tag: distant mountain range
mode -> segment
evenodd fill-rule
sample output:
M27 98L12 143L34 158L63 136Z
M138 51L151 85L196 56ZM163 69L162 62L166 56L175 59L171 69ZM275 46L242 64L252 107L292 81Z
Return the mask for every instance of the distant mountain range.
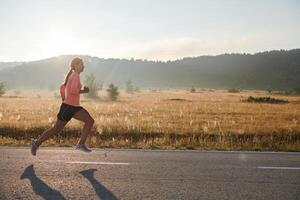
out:
M163 61L152 61L137 59L106 59L84 55L64 55L36 61L28 62L12 62L0 63L0 82L5 82L8 88L29 89L57 89L60 83L63 82L64 76L68 71L71 59L76 56L83 58L86 67L81 77L82 82L84 82L85 75L93 73L99 81L104 82L104 87L111 82L123 88L125 83L129 79L133 81L134 85L140 88L188 88L193 87L226 89L228 88L255 89L286 90L300 88L300 49L292 50L277 50L257 53L255 54L225 54L214 56L204 56L185 58L173 61L161 62Z
M0 62L0 70L3 69L7 68L12 67L23 64L25 62Z

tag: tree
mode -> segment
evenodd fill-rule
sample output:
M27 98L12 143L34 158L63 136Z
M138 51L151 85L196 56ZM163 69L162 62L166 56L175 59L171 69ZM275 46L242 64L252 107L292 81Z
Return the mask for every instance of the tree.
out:
M99 81L96 80L95 76L91 73L90 75L86 75L85 78L84 84L89 87L89 92L85 94L86 97L91 98L98 98L98 91L102 90L103 86L103 83Z
M3 82L1 82L0 85L0 97L5 94L6 91L5 86Z
M108 96L110 100L115 101L118 97L119 94L118 87L111 83L106 91L108 92Z
M195 87L193 85L192 88L190 90L191 93L195 93L196 91Z
M126 91L127 93L131 93L135 91L133 84L134 83L130 80L127 80L126 83Z

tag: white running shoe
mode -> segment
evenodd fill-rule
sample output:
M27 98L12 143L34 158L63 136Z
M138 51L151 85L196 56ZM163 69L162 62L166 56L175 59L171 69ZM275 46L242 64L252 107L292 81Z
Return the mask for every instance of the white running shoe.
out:
M36 145L36 143L37 139L35 139L31 138L31 153L34 157L36 154L36 152L38 148Z
M85 152L89 153L89 152L93 151L92 150L88 148L84 145L80 144L76 144L75 149Z

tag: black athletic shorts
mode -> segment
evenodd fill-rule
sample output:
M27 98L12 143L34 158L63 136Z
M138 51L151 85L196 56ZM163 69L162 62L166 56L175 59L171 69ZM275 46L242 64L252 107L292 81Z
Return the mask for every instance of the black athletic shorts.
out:
M63 103L62 103L60 107L59 113L57 114L57 118L60 120L67 122L70 121L74 114L80 110L84 108L80 106L74 106Z

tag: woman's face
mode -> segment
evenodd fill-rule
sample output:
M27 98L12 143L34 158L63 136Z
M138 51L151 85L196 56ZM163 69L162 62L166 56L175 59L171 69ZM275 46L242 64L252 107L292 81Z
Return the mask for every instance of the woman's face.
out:
M84 71L84 66L83 62L79 62L79 64L75 67L75 71L79 72L80 73Z

